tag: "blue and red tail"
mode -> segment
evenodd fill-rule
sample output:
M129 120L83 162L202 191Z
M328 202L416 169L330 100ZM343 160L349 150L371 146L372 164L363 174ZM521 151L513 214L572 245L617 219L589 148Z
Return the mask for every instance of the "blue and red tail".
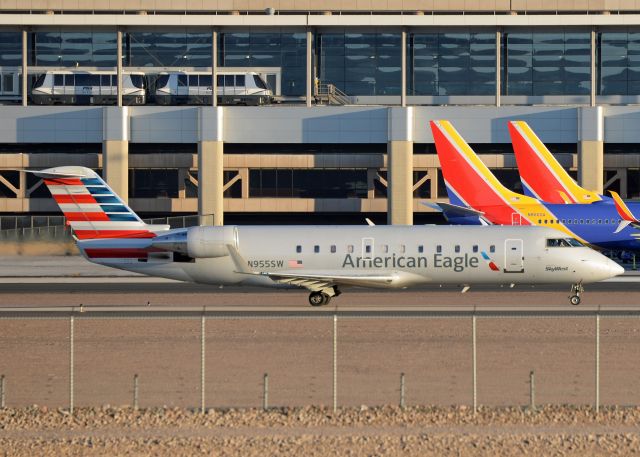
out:
M47 187L63 213L75 236L80 240L115 238L152 238L156 236L155 231L167 230L168 226L151 226L142 221L112 190L97 173L88 168L76 166L63 166L30 173L43 179Z

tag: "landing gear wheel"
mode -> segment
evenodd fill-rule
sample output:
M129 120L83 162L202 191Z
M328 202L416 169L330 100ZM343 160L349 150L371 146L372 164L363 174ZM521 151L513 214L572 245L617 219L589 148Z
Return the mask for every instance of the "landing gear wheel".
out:
M330 296L324 293L320 292L312 292L309 296L309 303L313 306L317 307L318 306L322 306L328 304L331 298Z
M580 304L581 300L580 296L583 291L584 293L584 289L581 283L576 283L578 284L573 284L571 288L571 294L569 297L570 303L575 306Z

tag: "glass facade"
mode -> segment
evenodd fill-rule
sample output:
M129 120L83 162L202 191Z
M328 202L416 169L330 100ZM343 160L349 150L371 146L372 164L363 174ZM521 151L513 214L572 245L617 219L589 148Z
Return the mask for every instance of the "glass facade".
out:
M591 88L590 75L591 61L590 32L564 32L558 33L504 32L502 42L502 95L589 95Z
M20 66L22 62L22 36L20 32L0 32L0 66Z
M252 169L249 173L249 197L289 197L312 198L367 198L367 169Z
M124 47L125 65L141 67L211 67L212 33L181 30L165 32L127 32L123 38Z
M596 58L598 63L597 86L597 94L602 95L640 95L640 32L624 32L602 32L598 34L596 50Z
M412 95L495 95L496 63L496 44L495 33L431 33L429 34L410 34L408 38L408 48L407 55L408 69L407 94Z
M133 198L155 198L159 197L172 198L177 198L179 190L179 178L177 169L129 169L129 196Z
M116 32L79 32L57 31L38 31L30 34L29 53L29 61L31 65L46 66L107 66L112 67L116 65L117 45Z
M281 67L282 71L281 90L283 95L296 96L303 96L306 92L306 33L220 33L218 40L218 65L226 67Z
M324 83L331 83L349 95L400 95L401 87L401 35L397 33L344 33L320 33L317 38L318 58L318 77Z

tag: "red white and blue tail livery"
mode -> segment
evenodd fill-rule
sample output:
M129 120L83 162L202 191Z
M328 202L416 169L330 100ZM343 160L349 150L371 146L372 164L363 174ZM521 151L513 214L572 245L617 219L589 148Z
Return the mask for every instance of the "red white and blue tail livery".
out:
M112 190L96 172L84 167L67 166L48 169L32 173L43 179L45 184L62 211L75 236L80 240L114 238L152 238L156 236L155 232L167 230L167 226L150 226L142 221Z

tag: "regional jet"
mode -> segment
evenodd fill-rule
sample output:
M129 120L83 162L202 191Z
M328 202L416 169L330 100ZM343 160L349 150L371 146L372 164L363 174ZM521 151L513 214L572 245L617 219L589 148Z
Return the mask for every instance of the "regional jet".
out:
M42 178L67 219L82 255L91 262L147 275L212 285L240 285L285 288L297 287L309 290L309 303L315 306L325 305L347 287L402 288L430 284L452 284L468 286L475 284L570 284L577 285L602 280L621 274L623 269L607 258L560 232L551 228L451 226L203 226L171 230L168 226L147 225L124 203L94 171L83 167L67 166L32 172Z

